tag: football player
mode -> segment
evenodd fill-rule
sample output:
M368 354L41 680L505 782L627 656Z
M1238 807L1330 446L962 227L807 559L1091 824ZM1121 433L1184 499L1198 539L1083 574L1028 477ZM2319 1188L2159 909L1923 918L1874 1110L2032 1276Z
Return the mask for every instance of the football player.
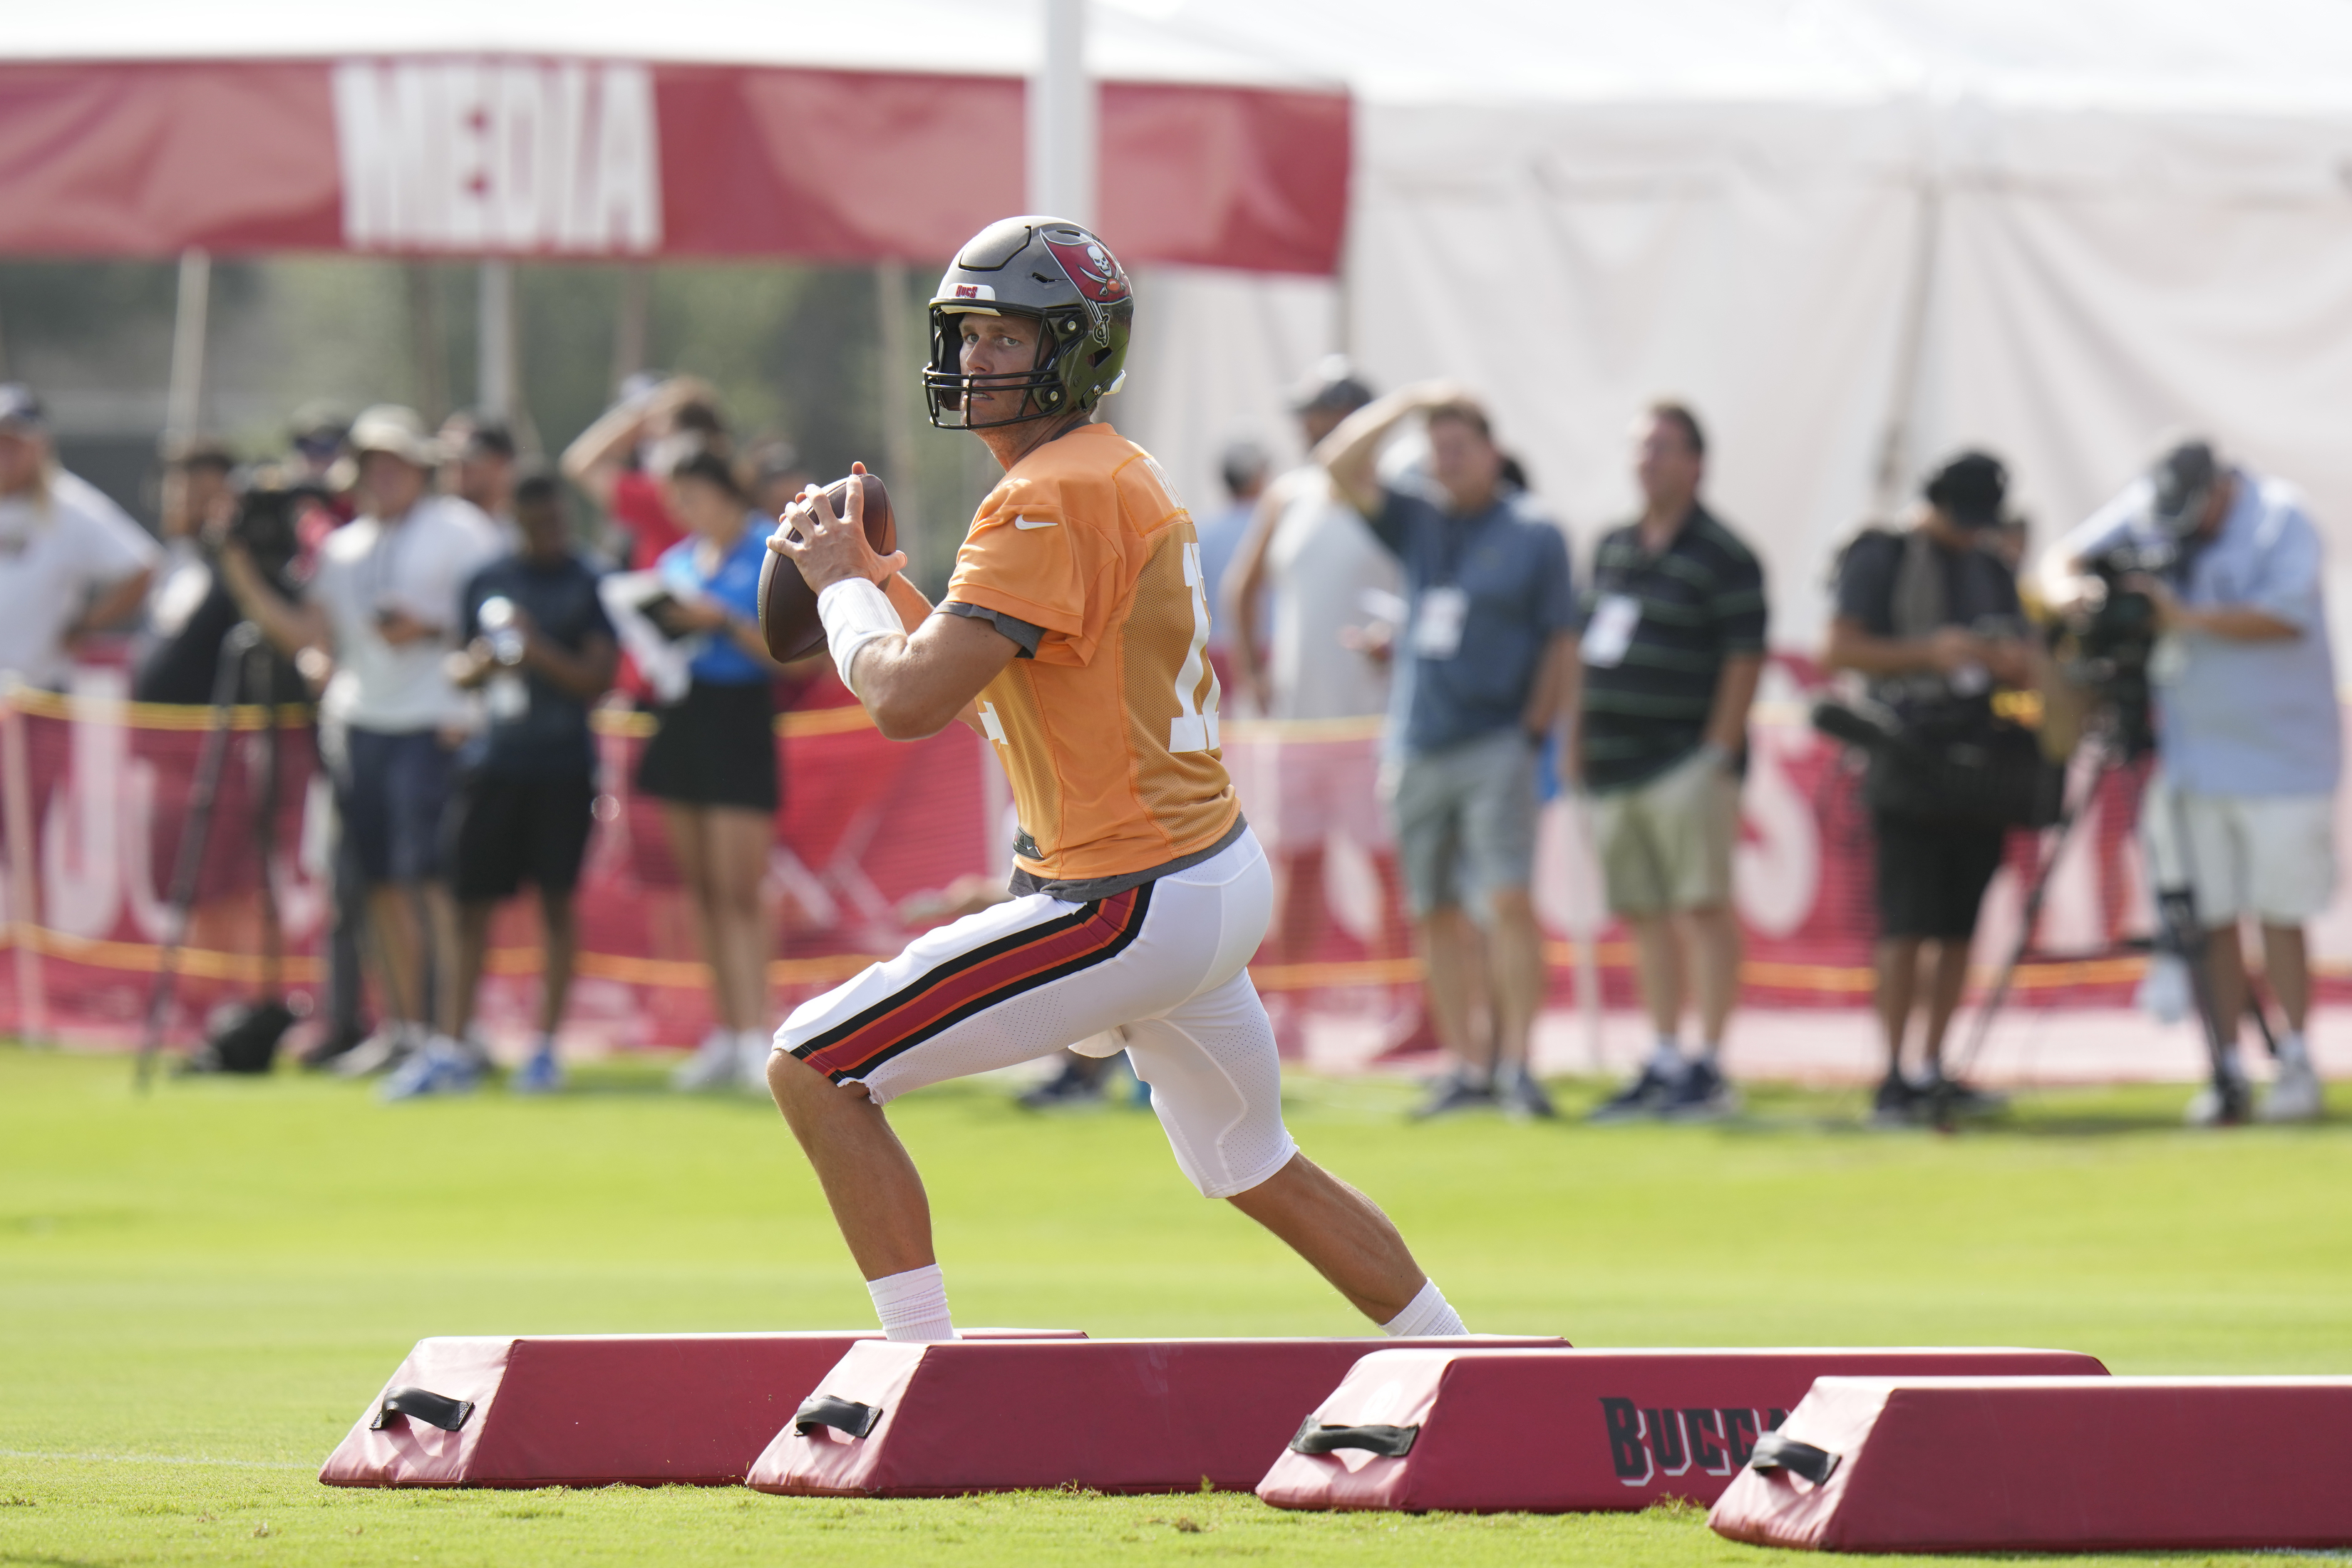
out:
M1019 818L1012 900L930 931L893 959L799 1006L778 1032L767 1075L775 1100L812 1163L891 1339L954 1339L922 1182L882 1108L908 1090L1078 1047L1095 1055L1127 1050L1184 1173L1205 1196L1226 1199L1297 1250L1355 1307L1393 1335L1463 1333L1462 1322L1377 1205L1301 1154L1281 1120L1276 1040L1246 969L1269 921L1267 861L1244 819L1219 752L1218 683L1205 652L1211 625L1193 525L1151 457L1095 416L1122 379L1134 309L1129 279L1097 236L1069 222L1031 216L993 223L965 245L931 300L927 396L934 425L973 431L1006 471L970 523L944 602L934 609L866 539L856 485L844 519L815 491L796 501L770 542L815 588L834 661L887 737L919 740L961 719L987 738L1009 775Z

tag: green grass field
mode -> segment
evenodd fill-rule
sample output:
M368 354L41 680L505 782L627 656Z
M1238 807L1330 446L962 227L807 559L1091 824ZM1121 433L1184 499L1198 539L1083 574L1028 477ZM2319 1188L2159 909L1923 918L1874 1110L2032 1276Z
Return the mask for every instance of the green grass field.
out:
M773 1110L747 1099L677 1099L646 1063L596 1068L564 1098L520 1102L499 1094L385 1109L355 1087L285 1076L265 1082L168 1082L137 1099L123 1061L0 1048L0 1563L713 1563L804 1558L882 1563L1126 1563L1250 1558L1282 1563L1712 1563L1763 1559L1706 1532L1696 1509L1614 1517L1289 1515L1241 1495L1106 1499L1078 1493L864 1504L677 1488L575 1492L374 1492L320 1488L315 1468L414 1341L428 1334L864 1326L870 1304ZM1955 1137L1860 1131L1861 1095L1759 1093L1746 1121L1718 1129L1589 1129L1472 1120L1405 1127L1406 1085L1300 1079L1291 1085L1291 1122L1306 1149L1379 1197L1476 1330L1565 1332L1582 1345L2003 1343L2089 1350L2120 1372L2352 1373L2352 1124L2196 1136L2174 1128L2181 1089L2042 1096L2004 1128ZM961 1322L1071 1326L1118 1335L1352 1333L1366 1327L1280 1247L1183 1184L1149 1116L1124 1110L1030 1117L988 1084L919 1094L892 1113L929 1179L951 1297ZM1560 1086L1579 1107L1599 1086Z

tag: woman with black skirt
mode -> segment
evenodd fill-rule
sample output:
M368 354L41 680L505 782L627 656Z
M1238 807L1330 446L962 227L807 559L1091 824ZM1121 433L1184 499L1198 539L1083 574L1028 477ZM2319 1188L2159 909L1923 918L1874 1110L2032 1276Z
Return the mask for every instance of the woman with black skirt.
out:
M702 952L712 971L715 1027L672 1080L678 1089L709 1089L739 1082L762 1089L770 1039L766 967L769 949L759 893L769 862L780 789L772 680L781 667L769 658L758 621L758 589L771 521L756 515L725 460L701 451L679 462L667 480L667 503L688 534L660 554L655 567L673 601L660 615L667 630L687 629L703 641L690 660L691 684L681 700L657 710L656 729L640 761L635 787L661 802L666 828L693 909Z

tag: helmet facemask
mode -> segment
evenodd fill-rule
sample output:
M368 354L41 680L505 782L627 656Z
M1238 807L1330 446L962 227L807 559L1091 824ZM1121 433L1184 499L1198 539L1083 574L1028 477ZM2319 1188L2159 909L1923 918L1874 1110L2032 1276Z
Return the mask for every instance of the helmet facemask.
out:
M1066 361L1083 359L1089 345L1083 313L1073 310L1044 313L1003 310L981 311L933 305L930 310L931 358L923 377L929 418L934 426L950 429L985 429L1046 418L1070 412L1074 405ZM961 321L966 315L1018 316L1039 323L1040 331L1034 364L1025 371L968 374L961 370ZM1024 393L1013 415L973 423L969 417L966 397L971 393L993 394Z

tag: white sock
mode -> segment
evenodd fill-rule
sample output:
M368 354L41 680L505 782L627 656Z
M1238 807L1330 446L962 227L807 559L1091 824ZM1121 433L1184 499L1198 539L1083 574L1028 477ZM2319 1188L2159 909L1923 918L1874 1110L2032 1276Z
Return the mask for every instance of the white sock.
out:
M2309 1064L2308 1047L2305 1036L2298 1032L2289 1031L2279 1035L2277 1042L2279 1062L2284 1067L2304 1067Z
M1381 1325L1383 1332L1391 1337L1427 1337L1464 1335L1469 1333L1458 1313L1451 1307L1433 1280L1428 1280L1410 1303L1395 1318Z
M1679 1070L1683 1063L1683 1059L1678 1041L1674 1036L1662 1036L1657 1038L1649 1060L1649 1065L1662 1072L1670 1074Z
M881 1324L889 1341L919 1342L954 1341L960 1338L952 1325L940 1268L936 1264L866 1281Z

